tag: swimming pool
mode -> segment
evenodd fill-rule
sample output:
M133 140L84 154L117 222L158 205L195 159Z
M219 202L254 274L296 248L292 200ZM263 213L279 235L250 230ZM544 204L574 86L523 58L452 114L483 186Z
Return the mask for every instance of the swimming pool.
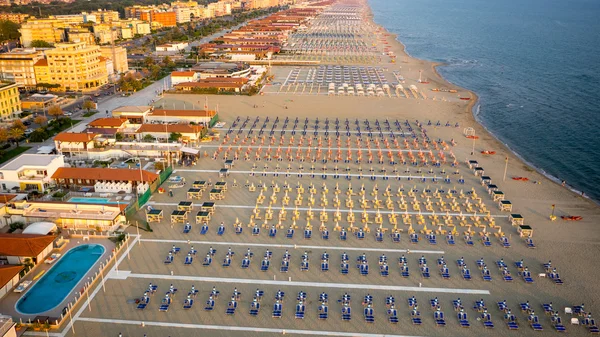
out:
M85 203L106 204L116 204L119 202L114 201L110 201L110 198L102 198L82 197L73 197L68 200L68 202L75 203Z
M16 304L16 310L23 314L39 314L55 308L70 294L71 294L76 286L99 259L105 251L104 246L97 244L87 244L72 248L49 269L19 300Z

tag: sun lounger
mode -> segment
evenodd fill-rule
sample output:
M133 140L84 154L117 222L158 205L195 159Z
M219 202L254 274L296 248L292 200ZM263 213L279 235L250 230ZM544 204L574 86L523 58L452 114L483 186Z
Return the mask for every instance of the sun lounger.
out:
M358 229L360 230L356 232L356 235L357 239L362 240L365 238L365 233L362 229Z
M386 264L384 264L380 266L380 275L384 277L387 277L389 274L389 266Z
M231 261L232 261L230 256L228 254L224 259L222 265L222 267L229 267L231 265Z
M509 282L513 281L512 275L511 275L510 271L506 268L502 271L503 279L504 281Z
M510 248L511 246L511 245L507 237L504 236L500 238L500 240L504 248Z
M159 308L159 311L162 312L167 312L169 308L170 305L168 304L161 304Z
M363 276L367 276L369 273L369 265L365 263L366 264L361 264L359 267L360 274Z
M566 327L562 324L562 318L557 315L553 315L551 318L551 323L555 330L559 332L564 332L566 331Z
M401 268L401 276L406 278L410 276L409 269L408 270L408 265L403 265Z
M249 267L250 265L250 260L249 258L245 258L242 260L241 267L241 268L245 269Z
M208 255L204 258L203 265L204 266L210 266L212 262L212 257L209 255Z
M186 309L191 309L193 305L194 301L193 299L189 298L184 301L184 303L183 308Z
M250 233L254 236L258 236L260 233L260 227L257 225L255 225L252 229L252 233Z
M311 239L312 237L312 230L307 229L305 230L304 231L304 239Z
M308 271L309 269L309 265L310 267L309 261L308 259L304 259L301 263L301 271Z
M396 243L400 243L401 238L401 234L399 232L395 232L390 234L392 239L392 242Z
M482 237L481 241L484 246L487 247L491 247L492 244L491 243L489 236L485 235L487 236Z
M169 254L166 258L164 262L164 264L171 264L173 261L173 256L170 252Z
M518 330L519 328L519 326L516 320L516 318L513 314L507 313L504 318L509 330Z
M343 306L341 311L342 315L342 320L345 321L350 321L351 319L351 307L347 304Z
M208 232L209 228L208 225L203 225L201 228L200 234L203 235L204 235Z
M470 324L467 317L467 313L463 311L459 312L458 312L457 316L460 326L464 328L469 328L470 326Z
M318 308L319 318L319 319L324 320L328 318L328 307L325 303L321 303Z
M524 312L528 313L532 310L529 302L527 301L528 302L520 303L520 305L521 311Z
M186 234L187 234L191 231L192 227L190 224L185 224L187 225L184 225L183 233Z
M453 235L452 234L448 234L446 237L446 242L450 245L455 245L455 240Z
M217 235L222 236L225 232L225 226L221 225L218 228Z
M299 302L296 306L295 318L298 319L304 319L305 311L305 306L303 302Z
M270 227L269 233L269 237L273 237L272 238L276 237L277 231L278 230L274 227L272 227L271 229Z
M526 244L527 248L536 248L536 247L532 239L531 238L527 238L526 240Z
M340 232L339 236L340 240L345 241L346 241L347 237L347 233L343 228Z
M321 236L323 240L328 240L329 238L329 231L325 229L326 230L321 231Z
M191 255L187 255L189 256L186 256L184 264L187 265L191 265L193 262L193 257Z
M236 235L238 235L242 234L243 230L244 229L240 226L242 225L238 225L235 227L235 231Z
M349 264L346 262L342 262L341 264L340 271L342 275L344 275L348 274L349 270Z
M471 277L470 270L466 268L462 270L462 276L464 280L471 280Z
M368 323L374 323L375 321L374 316L374 312L373 308L370 305L363 309L363 311L365 320Z
M226 310L226 314L229 315L234 315L238 305L238 302L234 300L232 300L228 302L228 306Z
M436 235L432 234L430 236L429 234L428 240L430 245L437 245L437 240Z
M292 239L294 235L295 231L295 230L291 228L287 230L286 237L290 239Z
M269 270L270 265L270 261L266 258L264 258L266 259L261 262L261 271L263 271L265 272Z
M437 326L445 326L446 324L444 313L438 308L434 313L434 319Z
M282 314L282 305L278 300L273 306L272 317L275 318L281 318Z
M255 316L257 316L260 310L260 302L259 302L256 300L254 300L251 304L250 311L250 315Z
M497 302L498 308L500 311L505 312L509 309L508 308L506 301L501 301L503 302Z
M466 235L464 238L465 242L468 246L473 246L474 244L474 243L471 236L470 235Z
M534 331L542 331L543 329L542 325L539 323L539 319L538 316L532 314L528 316L528 321L531 327Z
M417 244L419 240L419 237L417 233L414 233L410 234L410 242L414 244Z
M414 309L411 312L411 320L414 326L415 325L421 325L422 323L421 316L420 318L420 313L418 310Z
M440 273L443 279L450 279L450 275L449 270L446 265L443 265L441 269L440 268Z
M494 328L494 326L493 322L491 318L491 314L485 312L481 314L481 320L483 323L485 328L490 329Z
M486 268L485 267L482 271L482 277L484 281L492 281L492 277L490 271Z
M379 231L375 233L375 236L376 242L383 242L383 233L380 231Z
M321 271L324 272L328 271L329 269L329 261L327 260L323 260L321 263Z
M429 269L425 264L421 269L422 277L427 278L427 279L430 278L430 274Z
M531 273L528 271L526 270L522 272L521 275L523 279L526 283L530 284L534 283L534 281L532 277L531 278Z

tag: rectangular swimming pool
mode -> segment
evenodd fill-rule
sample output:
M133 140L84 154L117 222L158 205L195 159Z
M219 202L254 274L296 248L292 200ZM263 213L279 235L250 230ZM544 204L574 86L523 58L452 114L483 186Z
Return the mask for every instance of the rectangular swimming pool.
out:
M104 246L97 244L87 244L75 247L70 250L61 258L20 298L15 307L18 312L29 315L35 315L46 312L53 309L62 303L67 296L72 293L77 285L105 252Z
M75 203L84 203L105 204L116 204L119 202L113 201L111 201L110 198L103 198L83 197L73 197L68 200L68 202Z

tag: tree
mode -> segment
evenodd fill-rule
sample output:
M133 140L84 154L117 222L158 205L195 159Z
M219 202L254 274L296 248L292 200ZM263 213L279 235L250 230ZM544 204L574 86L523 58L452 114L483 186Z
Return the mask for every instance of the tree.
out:
M5 142L9 139L8 129L4 128L0 128L0 143L4 143Z
M18 129L24 131L28 128L23 124L23 122L21 120L18 119L14 121L11 127L11 128L16 129Z
M162 62L163 63L165 67L170 68L175 66L175 64L171 59L169 56L165 56Z
M144 62L143 60L145 66L148 67L152 66L155 63L153 58L149 56L147 56L146 58L145 56Z
M118 131L115 135L115 139L118 141L119 141L123 140L124 136L123 133L119 132Z
M20 34L18 30L19 29L19 25L18 24L8 20L0 20L0 42L3 42L11 40L15 40L19 38Z
M57 121L61 115L62 116L65 114L59 105L54 105L49 108L48 113L50 116L54 116Z
M87 101L84 101L82 107L87 110L88 114L90 111L90 110L95 108L96 106L96 105L93 101L89 100L85 100Z
M47 42L42 40L33 40L31 43L31 47L40 48L49 48L53 47L53 44Z
M148 142L152 142L156 140L156 138L149 134L148 134L143 137L144 142L145 141Z
M40 115L34 118L34 123L38 124L38 125L42 126L47 122L47 118L44 116Z
M170 132L169 140L172 141L176 142L179 141L182 136L182 134L177 132L172 132L171 134Z
M9 138L15 142L18 148L19 144L19 140L23 137L24 133L24 130L16 127L12 127L8 132L8 134Z

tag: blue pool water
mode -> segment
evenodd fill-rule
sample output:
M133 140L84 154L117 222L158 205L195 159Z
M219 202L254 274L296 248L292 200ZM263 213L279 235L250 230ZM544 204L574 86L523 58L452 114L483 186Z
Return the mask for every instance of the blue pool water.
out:
M109 198L101 198L81 197L73 197L68 200L68 201L72 203L84 203L105 204L117 204L117 202L112 201L111 202Z
M102 245L94 244L88 244L75 247L70 250L55 263L21 298L16 305L16 310L23 314L40 314L52 309L59 305L69 294L73 293L75 287L104 253L105 249Z

